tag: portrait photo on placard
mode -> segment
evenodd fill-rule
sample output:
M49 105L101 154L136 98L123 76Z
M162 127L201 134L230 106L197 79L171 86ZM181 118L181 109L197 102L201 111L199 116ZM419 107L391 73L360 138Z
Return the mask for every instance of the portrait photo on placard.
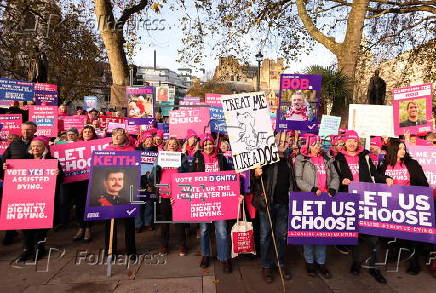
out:
M296 90L284 89L282 93L280 109L281 120L304 121L312 121L316 120L317 116L317 103L318 105L317 96L317 90Z
M131 167L127 166L119 167L94 166L91 180L92 184L90 192L90 206L103 206L126 205L130 204L130 194L132 191L134 196L133 200L136 200L136 196L138 188L137 178L137 167L133 166Z
M418 98L418 99L399 101L399 107L400 127L408 127L412 126L423 125L427 123L426 116L427 109L426 108L426 98Z

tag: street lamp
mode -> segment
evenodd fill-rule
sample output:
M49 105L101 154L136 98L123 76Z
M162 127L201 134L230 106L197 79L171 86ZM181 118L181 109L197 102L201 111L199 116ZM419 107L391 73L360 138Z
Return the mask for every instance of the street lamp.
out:
M255 56L256 60L258 63L257 81L257 91L261 90L260 89L260 70L261 62L263 61L263 57L264 57L261 52L260 50Z

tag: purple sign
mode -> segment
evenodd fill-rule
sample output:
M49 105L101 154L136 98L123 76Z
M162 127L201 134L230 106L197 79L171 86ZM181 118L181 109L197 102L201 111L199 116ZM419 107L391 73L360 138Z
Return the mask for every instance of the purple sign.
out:
M57 106L58 104L58 96L57 85L51 84L39 83L35 83L34 86L34 98L33 98L35 105L40 105L42 104L52 106Z
M222 107L218 107L212 106L209 108L210 114L210 128L211 132L219 133L223 133L223 134L227 133L227 128L225 119Z
M102 220L106 219L134 217L138 214L138 205L132 202L138 201L138 192L140 184L140 153L133 151L118 152L112 151L97 151L93 153L91 164L90 181L85 212L85 220Z
M291 192L289 203L288 236L288 244L327 245L333 245L337 244L346 245L356 245L358 238L357 212L358 196L346 193L338 193L332 198L328 196L328 193L324 193L320 196L316 196L315 193L307 192Z
M318 116L322 76L318 75L288 74L281 74L280 85L280 96L279 107L277 113L277 117L276 130L300 130L312 132L317 131L318 125Z
M423 242L436 243L436 235L434 211L434 202L431 188L427 187L409 186L401 186L397 185L389 186L382 184L352 182L348 189L359 195L359 224L361 233L378 236L404 239Z
M155 168L156 164L155 163L158 157L158 152L154 152L143 151L141 154L141 190L140 194L141 200L153 200L157 199L157 195L155 191Z

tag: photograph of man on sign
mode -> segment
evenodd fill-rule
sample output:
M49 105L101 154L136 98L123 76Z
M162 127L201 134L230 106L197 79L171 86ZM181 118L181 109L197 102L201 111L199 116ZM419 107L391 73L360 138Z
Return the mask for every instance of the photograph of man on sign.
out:
M299 90L295 91L289 90L284 90L282 99L283 103L282 108L283 117L285 120L302 121L311 121L315 114L313 109L316 109L316 90L304 91ZM315 103L315 107L310 106L312 101Z
M128 167L124 168L114 168L100 167L98 171L94 173L92 193L91 198L92 202L91 206L104 206L125 205L129 204L129 187L131 183L129 178L135 178L134 174L128 171L135 171Z
M426 99L425 98L421 99L418 99L406 101L400 101L400 127L408 127L420 125L424 125L428 122L425 120L426 106Z

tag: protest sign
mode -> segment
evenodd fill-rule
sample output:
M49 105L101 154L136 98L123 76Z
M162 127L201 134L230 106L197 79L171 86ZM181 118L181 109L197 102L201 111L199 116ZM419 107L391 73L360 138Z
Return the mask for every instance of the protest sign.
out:
M139 206L133 202L138 201L138 192L140 185L140 153L135 151L116 152L114 151L95 151L92 156L90 179L85 210L85 220L102 220L106 219L134 217L138 214Z
M320 95L322 79L321 75L284 74L281 74L280 83L279 107L277 111L277 129L280 130L292 130L290 129L309 131L315 131L318 126L318 116Z
M114 130L119 128L124 129L126 129L127 125L125 123L121 123L109 122L107 125L106 133L110 133Z
M93 151L104 150L108 146L111 141L111 138L103 138L94 140L69 143L51 146L51 152L53 156L58 159L64 172L64 179L63 183L68 183L77 181L88 180L89 176L90 163L92 154Z
M115 123L126 124L127 122L127 118L123 117L102 116L101 116L99 118L100 122L100 126L102 129L107 128L109 122Z
M37 124L37 130L36 135L41 135L49 137L56 137L58 133L58 110L57 106L50 106L34 105L30 105L29 108L29 120Z
M126 92L128 104L128 118L153 118L153 87L139 87L141 88L133 87L127 87Z
M219 94L206 94L205 97L205 102L206 104L211 106L220 107L222 108L221 97L223 95Z
M326 115L322 115L321 121L319 129L318 134L321 137L326 137L330 135L336 135L338 134L339 126L340 128L341 117Z
M354 104L350 104L349 108L348 129L356 131L359 135L361 137L369 138L371 136L383 136L394 137L393 117L392 106L380 105L372 105Z
M167 86L158 86L160 87L156 87L156 101L168 101L169 99L169 87Z
M175 199L173 206L173 221L212 221L234 219L237 217L239 203L238 198L240 193L239 176L233 171L223 171L219 172L177 173L172 175L171 192L171 197Z
M169 124L167 123L157 123L157 129L164 131L164 140L168 140L169 138Z
M227 133L225 119L222 107L218 107L212 106L209 108L210 114L210 128L211 132L220 133Z
M22 115L20 114L1 114L0 117L0 123L1 127L0 132L0 155L3 155L4 152L8 147L10 143L8 139L9 134L10 135L16 135L20 136L21 134Z
M328 196L328 193L324 193L320 196L316 196L313 192L290 192L289 197L288 243L289 244L328 245L336 244L349 245L353 245L357 244L358 236L358 196L346 193L338 193L332 198Z
M222 99L223 108L230 142L232 149L233 159L235 170L241 171L254 168L259 164L262 166L275 162L279 160L277 147L275 143L270 117L270 113L264 92L256 92L250 93L223 96Z
M418 161L422 168L427 178L429 185L436 189L436 147L432 146L412 146L408 145L407 150L410 154L412 158Z
M8 79L4 78L0 78L0 100L19 101L32 101L34 94L34 84L30 82Z
M162 102L159 102L159 107L162 115L165 116L169 116L169 112L173 110L174 108L174 101L166 101Z
M127 121L127 130L129 134L134 135L138 135L140 132L147 131L153 128L155 122L155 118L128 118Z
M350 191L359 195L359 232L366 234L384 237L396 238L424 242L436 243L436 233L433 196L432 189L428 187L410 186L405 186L368 183L352 182L349 187Z
M201 102L199 97L186 97L182 98L179 98L179 110L181 109L186 110L190 110L198 108L199 107L189 107L192 106L203 106L208 107L207 103L203 102Z
M140 196L142 200L149 200L156 199L157 195L155 191L155 168L156 164L155 163L158 156L158 152L143 151L141 154L141 189Z
M8 136L12 134L21 135L22 114L1 114L0 117L0 123L2 127L0 131L0 139L2 140L6 140Z
M84 100L85 108L86 111L90 111L94 109L97 109L97 104L98 100L96 96L84 96Z
M33 229L51 228L53 226L54 204L54 199L58 165L57 160L52 159L42 160L7 160L8 167L5 171L1 212L0 221L0 230Z
M58 96L57 85L51 84L39 83L35 83L34 86L34 96L33 100L35 104L36 105L40 105L57 106L58 104Z
M158 161L158 165L163 168L179 168L181 165L181 152L161 151L159 152Z
M192 129L197 133L205 133L205 130L209 123L210 117L209 111L208 107L198 107L190 109L185 109L170 111L169 125L170 135L175 137L179 139L185 139L188 129Z
M81 131L83 129L87 119L87 116L81 115L76 115L74 116L64 116L63 119L64 129L67 130L71 128L75 128L79 131Z
M433 128L432 117L432 102L433 98L432 89L432 83L420 85L396 89L393 89L393 114L395 135L401 135L408 131L413 134L432 132Z

